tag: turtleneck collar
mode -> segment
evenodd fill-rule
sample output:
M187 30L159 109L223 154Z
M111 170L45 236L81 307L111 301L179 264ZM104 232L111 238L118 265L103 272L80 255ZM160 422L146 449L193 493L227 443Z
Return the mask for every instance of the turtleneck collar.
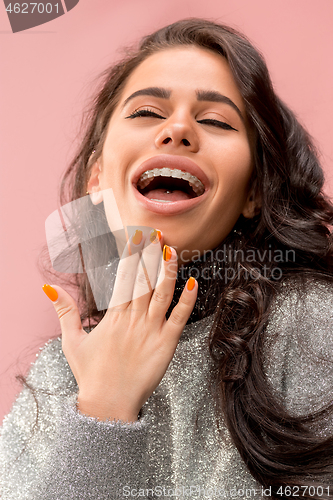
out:
M214 313L221 293L221 281L218 273L222 266L211 256L207 259L203 258L197 261L192 261L182 266L178 269L173 298L166 315L168 319L173 309L177 304L179 300L188 279L191 275L198 281L198 294L196 302L192 312L187 322L189 324L196 322Z

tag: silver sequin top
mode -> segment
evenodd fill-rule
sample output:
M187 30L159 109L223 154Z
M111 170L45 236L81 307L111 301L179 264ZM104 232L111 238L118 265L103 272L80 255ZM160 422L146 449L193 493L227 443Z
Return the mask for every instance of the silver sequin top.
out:
M3 423L0 446L0 491L2 500L40 500L142 498L210 499L229 498L267 498L268 493L262 496L262 488L248 472L225 427L218 432L214 414L214 406L209 383L212 363L208 350L208 338L212 315L185 327L173 358L163 379L142 409L141 419L134 423L108 421L102 422L79 413L75 407L77 384L62 351L60 338L48 342L38 355L29 373L28 382L35 387L38 401L38 423L36 427L36 404L32 393L24 388ZM269 382L282 397L289 411L301 414L319 408L322 396L333 392L333 365L330 361L333 347L333 287L319 282L302 291L304 301L300 301L292 284L285 285L275 301L265 333L265 369ZM333 422L326 422L321 430L325 435L333 432Z

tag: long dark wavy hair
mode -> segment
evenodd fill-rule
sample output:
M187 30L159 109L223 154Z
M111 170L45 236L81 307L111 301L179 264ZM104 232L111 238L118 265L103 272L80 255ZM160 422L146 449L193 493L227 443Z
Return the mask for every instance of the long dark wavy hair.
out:
M252 249L254 257L251 261L237 257L227 264L229 269L239 270L227 282L213 276L196 301L202 316L215 312L215 317L210 337L210 353L217 365L216 376L216 398L217 406L227 425L235 445L252 475L263 485L272 487L272 497L287 499L287 495L277 493L278 486L327 485L333 472L333 438L319 437L310 429L331 410L330 401L320 413L303 417L297 417L288 413L267 382L263 368L263 335L273 300L285 279L304 280L332 280L332 241L330 230L333 219L333 207L322 191L324 180L316 149L311 138L292 112L275 93L264 59L244 35L230 27L202 19L192 18L179 21L156 31L142 40L138 48L128 49L124 58L103 73L100 86L91 106L85 115L81 145L62 180L60 198L61 205L85 196L91 166L101 154L109 121L128 78L136 67L150 55L167 48L191 45L211 50L227 60L236 83L244 101L253 144L254 172L252 182L253 195L260 201L260 210L251 221L240 216L234 229L213 253L210 262L210 271L216 264L216 254L226 243L237 255ZM106 312L97 310L86 274L74 275L74 283L78 290L82 320L96 325ZM277 280L273 273L275 264L268 251L292 251L294 259L278 263L282 273ZM310 495L305 492L303 498L325 498L325 495ZM91 206L91 210L101 210L100 206ZM201 268L206 264L202 261L196 264ZM216 297L214 304L206 297Z

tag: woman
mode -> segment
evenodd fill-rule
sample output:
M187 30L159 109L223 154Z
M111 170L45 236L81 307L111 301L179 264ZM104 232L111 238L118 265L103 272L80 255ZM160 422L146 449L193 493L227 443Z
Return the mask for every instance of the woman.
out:
M45 285L44 290L53 302L61 323L62 337L46 345L31 370L24 389L3 425L1 456L3 465L2 498L106 498L172 496L179 498L276 497L330 498L333 489L332 430L332 397L333 375L331 363L332 249L329 226L333 221L333 208L322 192L323 174L310 137L284 103L274 93L265 62L245 37L231 28L200 19L189 19L172 24L143 39L139 48L105 73L104 83L95 101L81 147L63 179L61 204L90 195L88 214L104 212L111 231L114 227L110 188L124 228L134 228L127 245L117 241L120 258L109 309L99 311L86 273L77 275L80 313L75 302L61 287ZM93 260L115 241L110 234L110 240L85 253ZM91 333L81 328L88 320Z

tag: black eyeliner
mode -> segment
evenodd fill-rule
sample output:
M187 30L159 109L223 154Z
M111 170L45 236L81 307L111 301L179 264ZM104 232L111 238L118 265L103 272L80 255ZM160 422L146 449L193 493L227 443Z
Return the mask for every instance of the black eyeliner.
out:
M157 118L165 119L164 117L152 111L145 109L141 109L143 110L137 110L133 112L133 113L126 117L125 118L125 119L129 118L133 118L145 116L147 117L148 116L159 117Z
M239 131L228 124L224 122L218 121L220 120L209 119L205 119L203 120L198 120L198 123L209 124L213 124L223 129L228 130L230 130Z

